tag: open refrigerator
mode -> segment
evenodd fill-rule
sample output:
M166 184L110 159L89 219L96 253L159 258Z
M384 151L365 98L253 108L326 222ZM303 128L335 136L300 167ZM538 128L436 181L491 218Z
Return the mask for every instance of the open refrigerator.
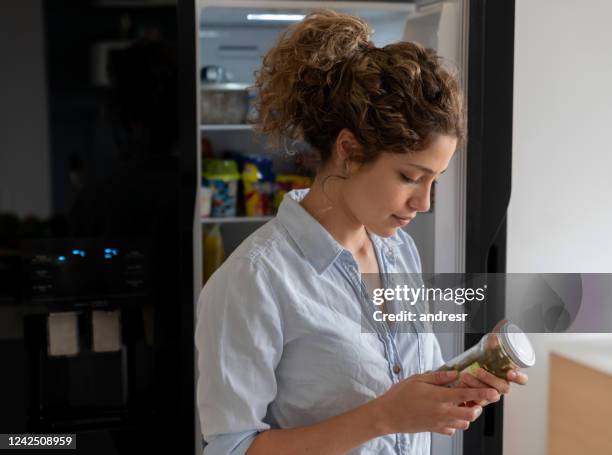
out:
M257 137L248 121L249 86L266 50L290 22L246 20L244 14L300 15L321 6L357 13L373 25L376 46L406 38L434 48L459 70L468 100L468 139L437 186L433 210L416 218L408 230L418 245L425 272L504 272L506 260L506 212L510 195L512 142L514 2L489 0L332 2L264 0L52 0L25 2L2 2L0 18L8 37L1 47L12 70L0 73L5 85L11 87L0 108L7 145L2 151L5 165L0 184L0 308L4 324L0 349L10 368L0 384L11 393L3 403L2 427L12 433L79 433L78 453L124 453L155 448L202 454L202 443L195 400L196 362L193 331L205 264L202 237L216 224L226 255L274 214L261 207L247 218L241 211L221 218L202 215L202 154L206 159L250 155L256 175L271 162L256 158L266 154L266 139ZM117 100L138 108L133 114L140 118L156 105L155 126L146 131L156 138L177 137L161 154L143 155L127 117L120 122L109 106L111 92L104 70L111 56L127 43L141 40L165 41L175 59L156 51L170 69L167 104L158 103L159 87L149 83L162 73L125 57L120 61L129 67L134 85ZM433 453L497 454L502 450L503 402L488 408L468 432L450 439L434 437ZM307 177L313 171L303 144L292 143L271 152L275 185L279 174ZM217 91L245 101L230 120L225 111L203 110L202 94ZM440 338L446 359L476 342L479 334ZM89 200L74 229L68 215L79 194ZM491 328L504 312L503 300L482 313ZM101 328L115 340L112 346L98 344ZM70 343L58 351L57 334L70 335ZM27 47L14 45L13 37L28 36ZM243 168L224 173L239 183ZM260 191L276 197L276 185Z
M273 216L274 212L245 214L244 191L240 184L237 193L237 211L229 216L210 216L206 182L206 162L211 158L238 158L238 162L246 156L264 156L272 163L273 173L313 176L314 172L307 145L289 142L277 150L267 148L266 138L257 135L251 123L257 117L250 104L253 95L250 90L264 54L288 26L316 8L330 8L355 14L366 20L374 30L373 42L378 47L400 40L416 41L437 51L458 74L467 93L469 134L466 146L458 150L447 171L436 187L431 212L421 214L407 229L417 244L425 273L503 272L505 267L505 211L508 203L511 147L512 78L513 44L514 4L494 5L482 0L391 2L334 1L330 2L302 1L201 0L196 7L196 85L199 132L198 170L204 178L199 181L194 224L194 281L196 297L208 274L222 261L220 249L225 257L250 234ZM502 425L502 404L495 409L488 410L466 435L460 432L453 438L433 436L432 454L501 453ZM479 335L465 334L438 334L444 357L450 358L474 343ZM502 301L484 315L491 328L504 309ZM225 112L214 114L213 91L225 92L215 106L226 106ZM235 99L242 99L244 104L240 108ZM240 179L242 169L238 168L236 179Z

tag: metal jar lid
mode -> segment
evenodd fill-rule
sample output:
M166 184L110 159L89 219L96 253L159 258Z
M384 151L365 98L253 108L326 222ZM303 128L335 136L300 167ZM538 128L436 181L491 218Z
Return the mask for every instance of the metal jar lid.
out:
M504 349L514 363L521 368L525 368L532 367L535 363L535 352L531 343L523 331L517 326L507 321L499 330L500 338Z

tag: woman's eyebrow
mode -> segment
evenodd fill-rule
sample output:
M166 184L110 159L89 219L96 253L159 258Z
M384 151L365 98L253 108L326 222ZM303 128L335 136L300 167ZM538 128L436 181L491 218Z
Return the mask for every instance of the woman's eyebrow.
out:
M410 166L415 167L427 173L431 174L435 174L436 173L432 170L426 167L417 164L409 163L405 163ZM447 171L446 170L446 169L442 171L441 170L440 175Z

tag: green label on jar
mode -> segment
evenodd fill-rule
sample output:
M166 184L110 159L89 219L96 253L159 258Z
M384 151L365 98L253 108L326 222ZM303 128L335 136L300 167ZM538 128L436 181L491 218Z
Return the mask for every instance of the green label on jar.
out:
M465 372L475 376L476 372L477 369L480 368L480 365L478 361L475 361L463 370L461 371L464 372Z

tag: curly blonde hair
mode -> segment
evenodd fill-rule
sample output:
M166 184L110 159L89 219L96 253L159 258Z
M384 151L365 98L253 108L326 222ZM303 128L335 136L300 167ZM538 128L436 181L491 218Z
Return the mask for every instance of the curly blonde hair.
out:
M339 132L345 128L352 132L362 147L361 157L351 157L364 162L373 161L383 152L405 153L423 150L437 134L450 135L463 142L465 134L462 92L457 78L443 67L440 59L434 51L412 42L400 42L376 49L370 41L373 32L365 21L355 16L325 9L313 12L287 30L265 56L262 67L256 74L256 104L259 114L256 130L269 136L273 144L281 144L287 140L303 140L320 153L323 162L327 161Z

